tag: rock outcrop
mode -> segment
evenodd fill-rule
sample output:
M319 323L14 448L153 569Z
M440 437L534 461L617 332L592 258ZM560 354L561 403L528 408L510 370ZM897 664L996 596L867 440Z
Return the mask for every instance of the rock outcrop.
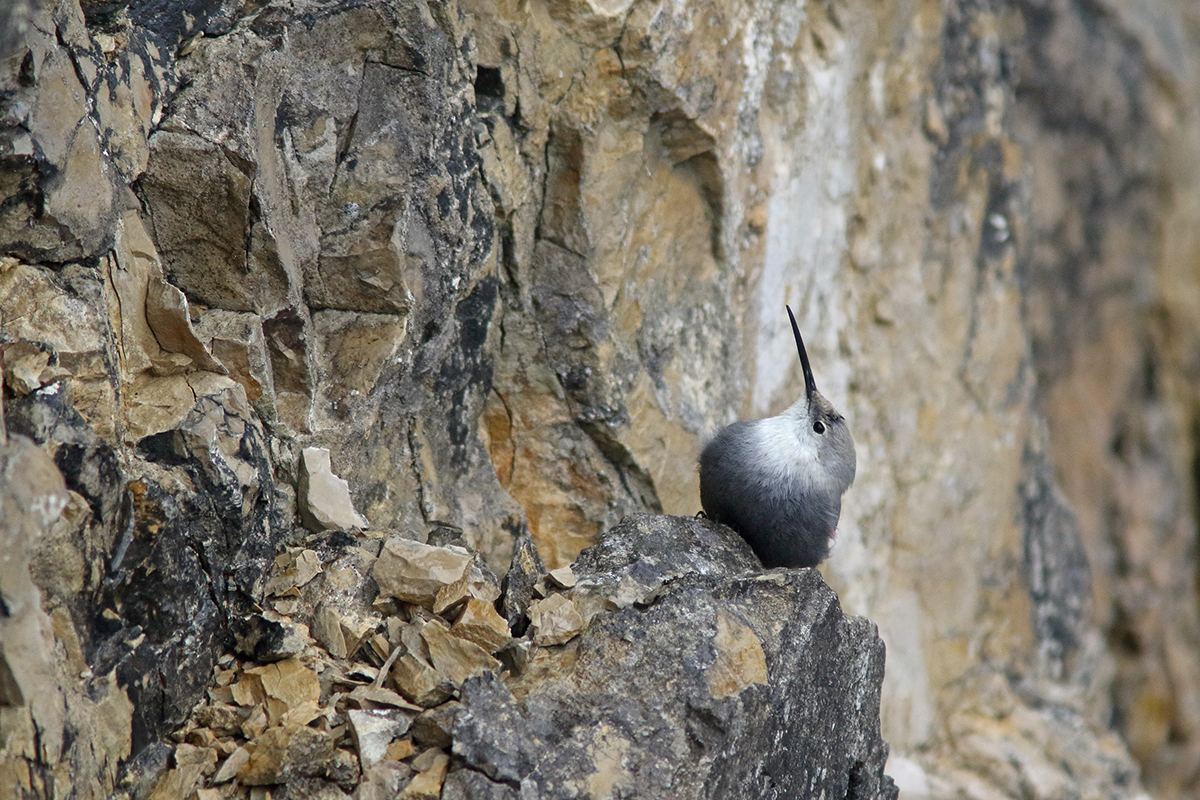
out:
M753 762L759 736L790 736L778 702L789 658L875 660L867 624L843 620L815 574L744 572L733 549L719 571L624 527L593 549L627 515L698 511L695 458L704 439L735 418L776 413L803 389L782 304L794 307L825 392L847 415L860 460L825 576L849 613L873 620L889 653L879 702L891 773L908 797L1192 796L1200 785L1200 596L1196 584L1200 214L1200 13L1190 0L967 0L963 2L550 0L15 0L0 4L0 516L0 784L27 798L167 795L196 789L202 800L285 782L272 796L509 797L525 783L567 792L564 764L505 762L500 717L536 739L574 713L586 662L596 709L642 715L648 675L620 673L619 648L678 680L663 714L694 738L643 743L614 715L602 740L554 729L573 765L597 765L594 795L672 786L713 793L733 776L787 793L784 762ZM838 733L852 763L828 765L826 790L884 792L869 713ZM820 721L848 714L837 695L872 686L822 672L836 689ZM795 643L806 613L836 649ZM694 657L677 663L655 648L670 642ZM659 767L677 756L692 766L672 779ZM690 537L720 536L693 522Z
M281 784L290 795L492 798L538 797L721 798L730 796L896 798L895 786L883 773L888 749L880 737L879 705L885 650L872 623L843 615L834 595L815 570L763 570L745 543L727 528L701 519L640 515L629 517L579 557L577 582L567 589L540 575L538 594L584 613L577 628L548 643L534 629L514 640L489 601L471 613L470 600L438 610L436 599L471 571L472 557L459 548L359 535L279 557L269 580L267 621L293 632L294 648L283 638L238 642L238 652L220 657L209 692L177 733L173 764L146 779L154 796L241 797L249 787ZM495 582L480 574L475 592L496 599ZM492 634L480 639L481 619L490 613L501 624L481 626ZM407 553L403 577L395 569L396 552Z

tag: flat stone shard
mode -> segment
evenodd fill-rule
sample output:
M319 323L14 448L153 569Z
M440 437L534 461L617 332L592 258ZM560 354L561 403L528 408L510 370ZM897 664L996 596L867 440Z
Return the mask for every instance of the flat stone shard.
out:
M382 594L431 609L435 606L439 590L459 582L471 566L472 558L467 552L432 546L400 538L393 538L386 541L371 572Z
M477 644L453 635L446 629L438 625L431 624L422 628L421 635L428 648L434 669L455 686L459 686L469 678L490 671L494 672L500 670L501 664Z
M579 633L586 624L570 599L563 595L555 594L531 604L529 612L534 633L535 644L543 646L564 644Z
M451 627L451 631L454 635L472 642L480 646L489 653L494 653L510 641L511 637L507 623L496 611L493 604L472 598L467 601L460 616Z
M368 527L368 521L355 510L350 496L348 483L332 473L329 450L322 448L305 448L301 455L298 495L301 518L308 529L318 532L329 530L347 530L353 528L364 529Z
M251 786L282 783L304 776L320 775L334 753L334 743L329 734L304 725L286 725L268 729L256 738L246 764L238 770L236 777L241 783Z
M411 717L399 711L361 710L350 710L347 715L357 748L362 768L366 769L385 758L392 742L406 733L411 724Z
M422 659L410 653L406 653L395 662L391 671L391 675L400 693L410 701L423 707L432 707L444 702L452 696L455 687L449 680Z
M828 797L895 798L897 789L883 773L888 747L880 738L878 717L884 650L871 622L843 615L834 594L815 570L756 571L745 543L711 523L678 517L635 515L624 520L575 563L580 584L619 586L621 575L657 592L645 607L600 611L570 648L540 651L527 671L503 684L491 675L470 679L462 686L462 709L454 725L454 751L468 767L507 785L535 786L542 797L567 797L584 784L593 795L633 798ZM559 723L566 714L572 721L568 732ZM553 739L552 750L539 744Z

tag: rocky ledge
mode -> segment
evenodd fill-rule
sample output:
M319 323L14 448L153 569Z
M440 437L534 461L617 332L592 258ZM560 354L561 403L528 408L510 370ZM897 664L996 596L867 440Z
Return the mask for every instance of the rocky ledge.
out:
M894 798L897 790L883 772L888 750L880 735L879 709L885 650L872 622L843 615L836 596L815 569L764 571L744 542L722 525L683 517L630 515L569 567L545 574L528 538L518 542L503 593L489 570L444 528L427 543L361 534L332 534L279 556L266 587L268 609L241 626L236 651L220 659L209 694L177 734L174 754L155 775L126 776L125 786L152 797L244 798L271 786L272 797L469 798Z

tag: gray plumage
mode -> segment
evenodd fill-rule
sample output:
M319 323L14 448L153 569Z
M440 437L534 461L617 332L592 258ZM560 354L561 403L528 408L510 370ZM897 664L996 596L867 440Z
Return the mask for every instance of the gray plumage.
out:
M826 558L840 515L842 495L855 479L856 459L853 441L842 415L816 389L807 354L792 312L788 310L806 382L805 395L778 416L752 421L739 421L723 429L702 451L699 464L701 504L707 516L736 530L749 544L766 567L814 567Z

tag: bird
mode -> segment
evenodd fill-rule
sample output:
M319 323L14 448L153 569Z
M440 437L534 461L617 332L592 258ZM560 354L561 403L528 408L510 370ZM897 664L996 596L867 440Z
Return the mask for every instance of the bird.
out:
M844 417L817 389L806 350L792 310L786 305L805 379L805 394L779 415L757 420L737 421L722 429L702 450L699 460L701 506L706 516L735 530L749 545L766 567L815 567L827 558L840 516L842 497L856 476L856 456L853 440Z

